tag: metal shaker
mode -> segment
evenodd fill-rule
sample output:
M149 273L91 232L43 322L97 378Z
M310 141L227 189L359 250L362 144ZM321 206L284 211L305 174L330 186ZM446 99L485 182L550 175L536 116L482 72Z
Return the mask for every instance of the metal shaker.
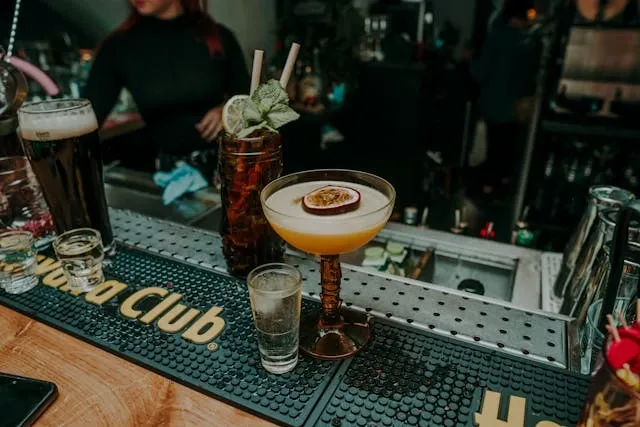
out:
M590 235L597 227L593 227L598 218L598 213L604 209L622 206L635 198L634 194L621 188L610 186L600 185L589 188L588 204L576 230L569 241L565 249L562 266L554 285L554 295L558 298L564 298L576 272L576 265L579 265L578 260L587 241L591 240Z
M612 313L615 303L617 297L621 291L629 292L629 289L621 289L621 286L632 287L631 292L633 292L633 283L627 284L623 281L626 269L624 264L629 264L628 260L637 261L635 257L637 246L627 244L631 240L637 240L632 237L631 227L637 227L638 221L640 221L640 201L636 200L630 202L621 208L619 218L617 222L611 246L609 276L604 290L602 291L603 297L600 319L598 326L601 332L605 332L605 325L607 324L606 315ZM640 294L636 275L635 286L635 297L638 298ZM624 317L630 318L630 312L635 311L635 307L631 308L631 303Z
M608 271L610 250L606 246L613 238L613 234L619 215L619 209L605 209L598 214L598 219L578 257L575 269L565 293L565 297L560 310L561 314L577 318L579 325L584 320L588 309L599 289L603 287L602 280L606 281L608 276L602 277ZM640 224L634 221L629 230L628 238L631 243L640 240Z
M584 325L586 321L587 312L592 303L603 298L605 294L609 289L609 281L611 270L611 257L612 247L614 243L610 241L603 246L595 261L592 274L575 305L576 309L574 316L578 325ZM630 298L630 301L634 299L637 291L638 280L640 276L640 243L628 241L628 246L623 263L622 273L619 280L613 286L616 290L616 298Z

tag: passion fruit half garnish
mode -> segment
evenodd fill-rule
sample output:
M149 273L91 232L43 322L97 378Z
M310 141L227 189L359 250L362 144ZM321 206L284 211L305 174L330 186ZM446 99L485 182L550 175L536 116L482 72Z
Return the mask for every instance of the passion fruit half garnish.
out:
M361 197L360 193L356 190L348 187L329 185L313 191L304 196L302 200L302 206L305 211L311 214L318 215L334 215L341 214L353 211L359 207Z

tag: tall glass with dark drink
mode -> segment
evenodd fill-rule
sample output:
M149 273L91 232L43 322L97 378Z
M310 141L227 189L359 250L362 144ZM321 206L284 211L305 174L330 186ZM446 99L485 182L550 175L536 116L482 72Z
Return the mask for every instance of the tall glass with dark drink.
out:
M44 196L51 211L58 235L76 228L92 228L100 231L105 251L114 250L114 239L109 219L108 209L104 190L102 157L97 120L91 104L87 99L70 99L68 100L52 100L27 104L21 107L19 113L20 135L26 155L42 188Z

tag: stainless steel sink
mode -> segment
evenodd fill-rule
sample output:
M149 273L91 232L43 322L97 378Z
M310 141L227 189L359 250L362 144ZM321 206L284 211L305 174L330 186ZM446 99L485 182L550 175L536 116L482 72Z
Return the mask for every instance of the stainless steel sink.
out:
M378 235L370 245L386 246L389 241L401 243L408 251L407 258L399 265L395 265L384 273L398 273L395 267L400 267L404 276L444 288L462 290L461 282L468 287L470 282L475 286L479 283L485 297L509 302L519 307L530 309L539 309L541 305L541 275L540 268L541 252L535 250L433 230L416 228L396 223L389 223ZM363 267L364 247L358 251L342 256L342 262L372 271L381 271L373 267Z
M162 199L162 189L154 184L149 174L122 168L113 168L105 172L105 190L108 203L113 208L129 210L152 217L189 225L198 222L219 208L219 200L210 190L204 190L195 194L183 196L180 200L165 206Z
M478 288L477 293L488 297L505 301L511 301L513 294L514 280L518 262L514 260L497 260L474 253L456 251L433 247L425 247L414 243L406 246L407 255L403 262L394 262L393 267L386 264L383 268L367 267L377 271L395 271L404 276L449 288L462 290L461 285L468 284L471 279ZM388 242L393 240L379 236L365 247L342 257L343 262L351 265L362 266L365 248L377 246L385 247Z

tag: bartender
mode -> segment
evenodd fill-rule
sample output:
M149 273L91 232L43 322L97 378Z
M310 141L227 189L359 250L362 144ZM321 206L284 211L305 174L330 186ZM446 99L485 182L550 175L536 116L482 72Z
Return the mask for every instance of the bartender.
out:
M248 93L249 77L241 48L231 31L213 20L200 6L200 0L131 0L132 11L128 19L99 45L86 87L85 95L93 104L99 123L103 123L114 106L122 89L127 88L132 95L157 150L160 170L173 170L177 161L184 160L197 164L208 163L207 172L215 166L215 151L211 143L222 129L221 112L225 100L237 93ZM206 173L209 180L213 174Z
M525 105L530 112L536 87L536 78L539 66L541 45L536 35L530 31L535 15L534 0L504 0L502 9L492 25L482 50L481 57L471 65L472 75L480 87L479 107L487 128L487 158L484 165L485 175L484 192L487 196L497 190L498 196L508 194L511 179L516 175L518 153L522 150L522 135L531 117L519 117L518 106Z

